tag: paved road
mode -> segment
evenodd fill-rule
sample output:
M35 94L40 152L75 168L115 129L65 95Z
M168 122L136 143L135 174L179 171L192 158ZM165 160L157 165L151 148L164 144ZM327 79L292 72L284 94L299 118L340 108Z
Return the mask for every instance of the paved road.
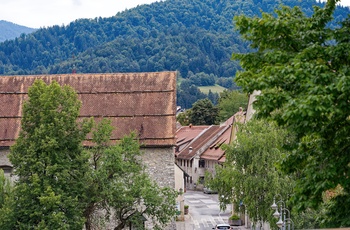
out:
M216 224L221 223L228 223L228 219L231 214L231 205L227 206L226 210L221 211L219 207L218 196L217 194L205 194L201 191L187 191L184 195L185 200L185 204L189 205L189 214L185 216L185 222L177 222L177 230L197 230L212 229Z

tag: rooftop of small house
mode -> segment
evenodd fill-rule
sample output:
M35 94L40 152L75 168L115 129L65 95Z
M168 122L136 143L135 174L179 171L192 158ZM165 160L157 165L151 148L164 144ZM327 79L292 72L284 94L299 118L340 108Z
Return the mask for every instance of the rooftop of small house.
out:
M187 126L183 126L177 129L176 134L176 138L177 138L175 155L177 159L187 160L191 160L196 154L199 154L201 159L217 161L217 162L222 163L225 161L225 151L221 148L223 144L228 144L235 139L235 128L234 123L237 122L241 123L245 121L245 113L241 107L240 110L220 125L200 126L195 126L191 125Z

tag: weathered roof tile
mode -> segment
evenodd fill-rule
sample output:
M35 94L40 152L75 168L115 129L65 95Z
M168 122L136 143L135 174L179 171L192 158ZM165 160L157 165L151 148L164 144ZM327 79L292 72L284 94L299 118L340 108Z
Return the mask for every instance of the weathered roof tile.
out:
M68 85L72 87L77 91L79 98L82 102L80 117L96 117L97 120L103 117L108 118L112 120L112 124L116 127L112 135L112 140L118 140L123 136L133 131L138 132L141 141L145 147L158 146L171 146L175 145L176 113L176 72L156 72L152 73L122 73L100 74L73 74L51 75L15 76L0 76L0 146L11 146L18 136L20 129L20 121L22 114L22 104L27 98L28 89L36 79L43 79L47 84L55 80L62 85ZM88 141L84 144L89 145Z

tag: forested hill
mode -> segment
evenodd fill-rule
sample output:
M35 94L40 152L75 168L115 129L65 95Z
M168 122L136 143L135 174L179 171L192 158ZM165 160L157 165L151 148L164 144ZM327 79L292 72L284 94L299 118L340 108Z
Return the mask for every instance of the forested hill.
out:
M22 35L18 38L0 43L0 74L4 75L17 74L70 73L74 70L78 73L159 71L168 70L179 70L182 77L187 77L189 73L197 73L202 72L219 77L232 77L239 68L238 64L230 60L232 52L247 52L248 44L240 39L238 32L234 30L233 21L234 15L243 14L252 16L261 14L261 10L270 13L282 3L291 6L299 5L308 16L313 12L312 5L321 5L314 0L171 0L167 0L147 5L142 5L132 9L124 11L108 18L82 19L72 22L66 26L56 26L40 29L28 35ZM345 18L349 12L349 8L338 7L334 18L339 21Z
M26 33L30 33L36 30L36 29L31 28L15 24L14 23L2 20L0 20L0 42L2 42L6 40L13 39L20 36L23 33L28 34Z

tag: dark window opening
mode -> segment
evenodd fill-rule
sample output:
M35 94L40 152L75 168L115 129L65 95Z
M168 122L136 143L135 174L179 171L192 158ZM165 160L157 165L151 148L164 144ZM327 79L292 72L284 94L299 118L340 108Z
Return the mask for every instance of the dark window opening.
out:
M199 166L200 168L204 168L205 166L205 160L201 159L200 161L199 159Z

